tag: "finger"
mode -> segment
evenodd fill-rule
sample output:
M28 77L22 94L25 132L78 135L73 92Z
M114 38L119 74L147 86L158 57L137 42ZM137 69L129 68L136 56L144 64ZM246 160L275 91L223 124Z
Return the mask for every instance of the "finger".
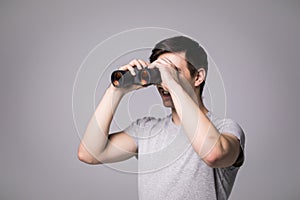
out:
M169 64L173 64L173 63L170 59L166 58L161 58L161 60L162 60Z
M163 59L159 59L154 62L158 65L159 64L161 66L172 66L172 64L167 61Z
M128 64L132 66L132 67L136 66L137 68L137 69L141 70L142 68L142 66L140 62L136 59L133 60Z
M129 65L126 65L119 67L118 71L119 70L130 71L130 72L134 77L136 74L133 67Z
M156 68L156 66L157 62L155 61L151 63L150 63L147 68L151 69Z
M157 59L157 62L167 64L169 64L169 62L167 62L164 58L161 58Z
M158 60L157 60L153 62L147 67L150 69L158 68L159 70L163 70L164 67L166 67L166 64L161 62Z
M176 69L177 71L177 66L170 60L167 58L160 58L159 62L162 63L167 64L165 65L171 66L171 67Z
M127 70L128 66L126 65L120 67L117 69L122 70Z
M134 77L136 74L134 70L134 67L130 66L129 64L128 67L129 68L127 68Z
M145 60L138 59L138 61L141 65L142 68L146 68L148 66L147 62L143 61Z
M162 63L176 70L177 72L179 68L170 60L167 58L160 58L160 60L158 62Z

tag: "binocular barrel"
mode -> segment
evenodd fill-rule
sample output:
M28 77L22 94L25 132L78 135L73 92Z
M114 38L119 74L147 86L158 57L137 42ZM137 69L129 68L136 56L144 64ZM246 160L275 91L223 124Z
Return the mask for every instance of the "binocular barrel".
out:
M155 68L152 69L144 68L140 70L136 68L134 68L136 75L134 76L128 71L122 70L118 70L114 71L111 75L111 82L115 87L119 87L119 88L134 84L145 86L147 86L153 84L157 84L161 83L161 78L160 74L159 69Z

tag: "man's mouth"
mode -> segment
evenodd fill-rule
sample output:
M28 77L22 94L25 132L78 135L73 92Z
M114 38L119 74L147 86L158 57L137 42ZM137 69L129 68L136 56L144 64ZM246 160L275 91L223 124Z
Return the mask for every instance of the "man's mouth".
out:
M168 91L163 89L163 87L159 86L158 85L158 89L160 93L164 96L169 96L170 94Z
M167 91L163 91L161 92L165 95L169 95L170 93Z

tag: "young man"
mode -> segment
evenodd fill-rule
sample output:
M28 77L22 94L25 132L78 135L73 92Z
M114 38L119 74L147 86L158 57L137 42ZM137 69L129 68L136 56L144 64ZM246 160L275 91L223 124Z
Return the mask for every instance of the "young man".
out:
M88 125L78 150L78 156L81 161L90 164L97 164L121 161L137 155L139 166L139 199L161 199L165 200L188 199L228 199L237 173L244 160L244 133L240 126L232 120L218 118L205 107L202 101L202 93L205 82L208 64L206 54L202 47L195 41L183 36L179 36L166 39L158 43L154 48L150 57L150 63L140 60L134 60L119 69L130 71L135 76L134 68L158 68L160 72L162 81L157 87L162 99L164 106L171 108L172 114L160 119L145 117L134 122L126 129L117 133L109 134L109 128L115 111L122 97L131 91L143 88L137 85L132 85L125 88L117 88L111 85L106 91Z

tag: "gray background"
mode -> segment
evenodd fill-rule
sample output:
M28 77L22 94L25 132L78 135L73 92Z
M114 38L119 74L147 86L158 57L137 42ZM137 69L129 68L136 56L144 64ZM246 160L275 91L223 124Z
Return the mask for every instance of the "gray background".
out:
M1 99L0 110L1 114L0 165L0 200L17 199L137 199L137 175L122 173L104 166L89 166L78 161L76 155L79 139L72 119L72 89L76 74L82 61L94 46L116 33L133 28L148 26L155 26L173 29L191 36L204 45L220 69L226 87L227 103L227 115L240 123L246 134L246 162L239 173L230 199L300 199L299 159L298 148L300 139L297 126L300 118L299 101L299 85L297 79L299 75L300 29L300 1L293 0L237 1L134 1L57 1L2 1L0 5L0 62L1 68L0 77Z

